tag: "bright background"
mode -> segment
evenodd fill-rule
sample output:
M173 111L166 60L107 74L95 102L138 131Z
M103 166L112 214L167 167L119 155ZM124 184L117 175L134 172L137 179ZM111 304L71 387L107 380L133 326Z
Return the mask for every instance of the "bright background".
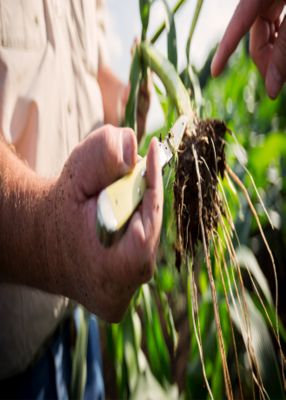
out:
M113 70L124 82L128 82L129 70L131 58L130 51L135 37L139 38L141 29L139 13L139 0L106 0L108 12L108 23L110 58L110 65ZM210 50L220 39L234 10L238 0L205 0L193 39L191 50L191 59L193 64L198 68L202 66ZM191 5L188 3L179 10L176 17L176 23L178 42L178 59L179 71L185 66L185 46L193 14L196 1ZM152 100L151 107L147 123L147 133L161 126L163 116L155 96L152 96ZM149 35L153 34L164 19L165 15L165 10L162 2L156 1L152 7L151 18L149 24ZM155 45L164 53L166 53L166 36L162 35ZM175 4L174 0L167 1L171 7Z

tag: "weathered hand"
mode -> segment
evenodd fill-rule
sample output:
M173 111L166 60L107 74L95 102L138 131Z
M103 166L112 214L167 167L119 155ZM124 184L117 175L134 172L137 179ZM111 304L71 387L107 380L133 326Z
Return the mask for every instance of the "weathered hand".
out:
M234 51L242 37L250 30L250 53L254 61L265 80L266 89L268 94L272 98L276 98L282 88L286 78L286 70L285 66L286 60L286 20L280 21L280 17L286 1L278 0L241 0L238 5L214 57L212 64L211 71L213 76L218 76L222 71L228 59Z
M138 286L152 277L161 227L163 194L161 173L156 142L152 140L147 159L147 187L141 207L133 216L124 235L121 240L108 249L104 248L99 241L96 232L96 218L97 196L102 189L132 169L136 163L137 155L136 137L131 129L124 128L120 129L112 126L104 126L94 132L73 151L65 166L61 175L55 184L47 200L53 209L47 225L48 236L49 264L61 293L76 300L107 321L118 321L122 316L134 292Z

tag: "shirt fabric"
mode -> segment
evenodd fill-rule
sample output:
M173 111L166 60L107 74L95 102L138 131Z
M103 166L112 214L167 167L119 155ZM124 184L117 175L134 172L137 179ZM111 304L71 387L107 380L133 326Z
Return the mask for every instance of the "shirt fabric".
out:
M104 60L104 8L101 0L0 0L0 129L7 141L14 145L19 156L39 174L46 177L58 175L73 147L91 131L103 123L103 110L101 94L96 78L99 63ZM6 378L22 371L30 364L45 341L51 336L66 310L67 299L27 287L7 284L0 284L0 318L2 322L0 332L0 379Z

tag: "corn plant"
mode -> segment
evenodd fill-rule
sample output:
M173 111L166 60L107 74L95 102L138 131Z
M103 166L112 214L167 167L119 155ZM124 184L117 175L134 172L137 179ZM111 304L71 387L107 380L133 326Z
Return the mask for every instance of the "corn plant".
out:
M189 124L176 160L164 173L165 198L163 224L155 278L138 291L122 323L118 325L106 326L106 346L109 350L108 359L112 366L117 388L111 395L126 398L154 399L179 398L285 398L285 381L284 376L285 358L283 352L286 336L278 311L278 281L280 277L266 230L273 225L274 209L269 212L268 197L260 189L268 185L284 205L280 189L262 180L266 171L282 175L280 164L274 168L271 163L277 159L276 144L286 154L286 143L282 131L286 124L280 104L272 105L273 124L281 124L275 131L266 121L261 129L272 152L262 166L257 165L257 158L262 150L250 144L249 131L253 129L254 110L261 122L269 105L262 97L256 73L249 63L242 48L233 71L216 82L206 79L206 67L198 74L191 63L191 44L203 1L198 0L186 44L187 65L182 72L178 72L175 14L183 6L187 7L188 1L179 0L172 10L167 1L162 1L166 9L167 21L163 22L153 36L149 36L148 23L153 1L139 0L142 25L141 41L135 45L130 73L130 96L127 104L125 123L137 132L137 116L140 111L142 88L146 88L151 73L159 78L163 86L154 85L167 123L155 135L165 134L180 113L188 116ZM268 268L266 278L251 247L251 242L255 237ZM167 56L160 54L155 46L158 36L167 29ZM146 152L151 134L140 143L142 155ZM234 88L233 82L236 70L240 70L238 82ZM259 135L254 131L250 133L256 145Z

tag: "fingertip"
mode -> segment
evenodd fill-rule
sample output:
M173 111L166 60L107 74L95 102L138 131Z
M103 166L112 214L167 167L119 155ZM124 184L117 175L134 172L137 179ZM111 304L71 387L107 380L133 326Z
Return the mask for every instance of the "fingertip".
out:
M275 65L274 63L270 63L270 64L267 70L265 82L266 90L268 94L268 95L272 100L276 99L283 86L283 80L280 73L278 69Z
M274 43L273 48L271 55L271 59L268 64L265 82L266 88L268 94L271 99L275 99L281 91L285 81L286 81L285 65L286 51L286 45L285 47L286 39L286 19L285 17L282 23L281 23L277 39Z
M158 147L158 138L157 137L153 137L151 140L150 144L150 148L152 145L154 147Z
M241 0L238 4L234 13L226 29L222 39L219 44L213 59L211 67L211 75L215 77L219 76L222 72L227 63L228 60L235 50L237 46L242 38L249 30L256 18L258 14L259 8L259 1L252 2L252 5L246 0Z
M214 78L218 77L220 73L220 71L218 65L218 52L217 50L212 60L210 69L211 73L211 76Z
M158 159L159 161L159 141L157 137L153 137L151 141L151 145L153 149L155 155Z
M153 137L150 142L148 151L147 156L147 170L148 168L148 164L153 164L156 162L156 158L158 155L158 142L157 138Z

